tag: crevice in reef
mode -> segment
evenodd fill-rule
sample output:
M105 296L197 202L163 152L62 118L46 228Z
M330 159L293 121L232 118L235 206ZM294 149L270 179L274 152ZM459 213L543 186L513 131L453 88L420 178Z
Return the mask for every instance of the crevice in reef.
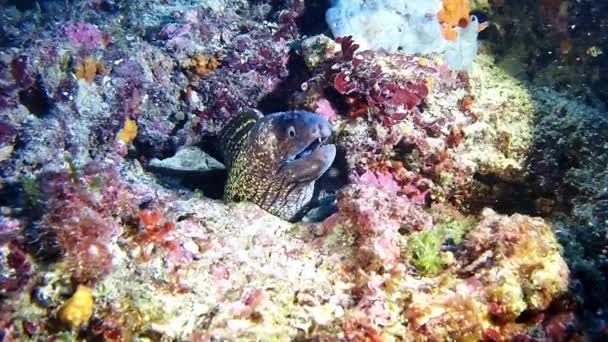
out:
M318 34L324 33L329 31L329 28L325 20L319 20L319 18L325 18L325 14L328 8L330 7L329 0L306 0L304 3L305 8L301 16L299 16L296 20L299 30L302 35L312 36Z
M475 195L470 198L464 207L468 212L478 214L485 208L490 208L501 214L507 215L520 214L547 218L557 213L565 213L570 214L573 208L572 200L579 194L576 189L564 185L558 196L554 193L547 191L543 191L535 184L535 180L530 177L521 182L508 181L500 179L496 174L484 174L476 173L473 177L473 188L475 188Z
M37 4L39 5L39 1L37 0L10 0L9 2L8 0L8 5L14 5L18 10L23 11L31 10L35 9Z
M160 181L168 188L175 187L171 185L181 186L189 189L201 191L205 197L212 199L220 200L223 198L224 188L227 178L227 174L225 170L215 170L202 173L200 172L181 172L178 174L164 176L162 175L158 175Z
M168 188L179 187L183 187L192 190L198 190L202 192L205 197L218 200L223 198L225 184L227 180L227 174L226 170L209 170L202 172L198 171L176 170L158 168L153 171L163 185ZM212 158L222 163L224 162L220 152L217 137L209 135L201 137L201 141L195 146ZM175 153L170 155L159 159L173 157Z
M277 85L273 91L262 98L258 103L257 108L264 113L272 113L286 110L289 106L288 100L290 96L295 90L299 89L300 85L310 77L310 72L302 56L295 50L291 49L289 53L289 60L287 64L287 68L289 71L289 75Z
M321 221L337 211L337 205L336 201L338 192L348 184L348 176L346 172L347 166L345 151L337 148L336 156L333 163L327 172L320 178L316 181L314 193L307 212L303 213L305 221L312 222L316 222Z
M486 175L476 173L473 178L477 188L482 195L474 196L474 200L470 201L467 206L470 211L477 213L487 207L491 208L499 213L508 215L516 213L530 215L538 215L536 202L539 197L532 189L530 184L505 181L492 174Z
M45 115L50 111L52 104L51 99L47 95L41 80L40 77L37 77L33 85L28 88L23 90L18 93L19 102L23 105L33 114L39 117Z

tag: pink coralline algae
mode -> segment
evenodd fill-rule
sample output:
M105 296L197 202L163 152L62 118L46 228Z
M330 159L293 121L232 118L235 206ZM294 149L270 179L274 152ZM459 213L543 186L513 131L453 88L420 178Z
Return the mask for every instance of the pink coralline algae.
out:
M359 183L349 186L339 196L338 207L347 227L352 230L357 238L357 253L362 269L375 270L381 267L387 270L395 268L400 261L400 254L399 239L402 231L418 231L432 227L432 218L417 205L413 203L405 196L399 196L378 184L378 186ZM398 188L389 180L393 192Z
M94 284L111 271L113 254L109 248L110 242L122 233L122 229L116 222L115 217L123 217L134 216L134 209L123 185L117 180L117 176L111 168L91 165L85 169L81 175L71 172L48 174L41 181L41 188L48 197L47 205L48 209L42 221L42 226L54 232L63 250L68 267L74 279L79 283Z
M362 290L362 297L355 308L348 313L343 324L343 330L348 341L382 341L381 333L383 328L389 326L394 319L395 313L390 310L385 289L385 280L378 275L369 280Z
M363 184L372 185L385 190L390 193L395 193L399 191L400 187L392 174L388 173L379 173L371 171L366 171L363 175L359 177L358 182Z
M23 227L23 223L19 220L6 217L4 215L0 215L0 244L4 242L9 240L16 235L21 231Z
M244 291L242 295L240 300L232 305L232 310L236 315L240 317L245 318L252 316L267 297L265 291L261 289L254 289L249 291Z
M413 172L406 170L401 163L396 162L394 163L378 163L374 165L360 176L354 178L355 183L370 185L378 187L388 192L407 196L412 203L423 206L427 203L427 197L433 185L433 182L420 176Z
M158 210L144 209L139 213L140 225L140 231L135 241L141 245L141 257L145 262L151 259L153 251L160 249L164 252L166 259L174 272L179 266L187 264L192 258L191 253L184 248L174 234L175 232L175 224L169 220Z
M315 67L310 78L302 84L301 91L292 96L292 107L304 107L324 114L328 108L335 108L336 114L332 120L341 131L337 136L337 146L348 152L346 156L347 171L352 177L351 181L357 181L361 177L369 181L367 171L375 172L375 176L391 174L397 184L410 200L418 204L428 204L433 200L460 203L470 195L468 191L472 174L469 166L458 162L458 150L466 138L464 133L467 126L479 119L470 109L458 105L470 97L468 79L448 70L438 61L428 58L367 51L360 52L354 51L356 44L347 38L340 38L333 54Z
M16 85L20 88L26 88L30 86L34 83L34 79L29 75L28 68L28 57L24 55L15 57L11 62L11 64L10 71L11 69L11 74Z
M96 25L84 22L80 22L76 23L72 23L64 27L63 30L64 35L68 38L70 42L74 47L85 50L94 50L102 44L103 39L103 35L101 31Z
M23 290L30 279L33 271L31 262L22 246L14 241L8 244L7 254L3 254L5 250L0 253L0 298L11 293Z
M169 23L164 26L159 33L159 38L171 40L187 35L192 29L192 24L188 23L181 25L174 23Z
M336 111L333 107L331 103L326 99L320 99L316 101L317 106L316 113L328 120L332 118L336 115Z

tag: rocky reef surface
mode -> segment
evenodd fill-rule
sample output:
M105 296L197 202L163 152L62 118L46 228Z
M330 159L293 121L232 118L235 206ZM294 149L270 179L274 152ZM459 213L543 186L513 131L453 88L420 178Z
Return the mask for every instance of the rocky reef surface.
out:
M451 71L438 56L362 51L349 37L330 38L327 27L317 22L328 6L315 1L137 1L89 0L68 2L1 1L0 26L0 336L6 340L162 341L261 340L425 341L450 339L468 341L602 340L608 333L606 311L608 188L608 120L601 106L515 73L485 48L470 73ZM225 169L216 158L215 137L226 122L250 106L268 113L289 109L306 109L327 118L336 128L332 141L340 151L333 168L320 180L313 207L301 223L288 223L249 203L225 203L220 199ZM492 14L502 5L474 3Z
M581 101L605 111L608 100L607 84L604 71L608 61L606 36L607 32L606 14L608 3L586 0L577 1L565 0L546 0L513 2L498 0L472 0L472 7L483 12L494 24L482 35L488 40L484 48L493 53L497 58L496 63L514 76L525 78L537 86L547 86L567 92Z

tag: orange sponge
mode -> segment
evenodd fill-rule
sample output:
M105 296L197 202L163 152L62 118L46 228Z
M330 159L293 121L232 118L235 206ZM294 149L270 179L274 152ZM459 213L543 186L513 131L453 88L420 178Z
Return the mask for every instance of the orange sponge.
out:
M106 68L102 62L98 61L92 57L87 57L83 62L77 65L75 69L76 77L80 79L86 80L88 83L92 82L95 76L101 74L105 74Z
M201 76L205 76L211 73L221 65L221 63L215 56L208 57L202 54L197 54L191 61L193 70L197 75Z
M446 40L455 41L458 37L458 31L454 28L458 27L465 28L469 23L470 7L469 0L443 0L443 8L437 13L439 21L442 26L442 35Z

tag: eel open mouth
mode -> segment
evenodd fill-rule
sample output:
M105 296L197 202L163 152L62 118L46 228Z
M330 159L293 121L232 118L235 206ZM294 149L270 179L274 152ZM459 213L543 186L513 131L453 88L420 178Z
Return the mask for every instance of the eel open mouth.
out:
M330 136L327 136L314 138L308 145L295 155L281 163L279 170L284 171L291 168L293 175L299 175L295 178L307 180L313 180L321 176L329 167L332 163L335 157L336 151L335 145L326 143Z
M309 145L297 154L295 156L293 159L294 160L300 159L307 156L311 154L324 144L327 141L328 137L317 137L319 138L313 140Z

